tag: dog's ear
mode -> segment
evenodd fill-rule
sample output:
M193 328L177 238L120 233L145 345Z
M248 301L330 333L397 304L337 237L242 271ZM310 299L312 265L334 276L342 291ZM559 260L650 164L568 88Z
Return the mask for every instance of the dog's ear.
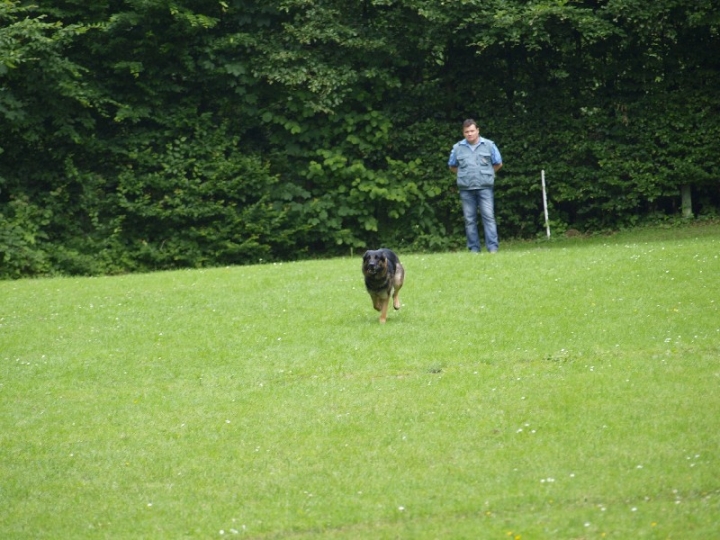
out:
M370 255L370 250L369 250L364 253L363 258L365 260L369 259Z

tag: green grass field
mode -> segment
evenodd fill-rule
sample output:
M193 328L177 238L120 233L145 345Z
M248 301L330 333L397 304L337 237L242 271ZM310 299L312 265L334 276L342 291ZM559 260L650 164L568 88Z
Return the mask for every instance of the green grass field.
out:
M0 282L0 539L146 538L355 539L673 539L720 538L720 224L695 227L638 230L612 236L505 244L496 256L459 253L424 255L399 253L408 273L401 297L403 308L381 326L363 285L359 258L96 278L68 278Z

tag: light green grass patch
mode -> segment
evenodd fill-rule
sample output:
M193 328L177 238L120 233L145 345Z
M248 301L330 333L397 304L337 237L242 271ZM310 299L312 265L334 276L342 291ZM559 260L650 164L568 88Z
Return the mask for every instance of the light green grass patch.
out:
M720 226L693 228L636 231L610 237L510 245L496 256L399 254L408 274L400 297L404 307L381 326L363 286L359 258L103 278L0 281L0 538L211 538L229 536L252 538L711 538L720 516Z

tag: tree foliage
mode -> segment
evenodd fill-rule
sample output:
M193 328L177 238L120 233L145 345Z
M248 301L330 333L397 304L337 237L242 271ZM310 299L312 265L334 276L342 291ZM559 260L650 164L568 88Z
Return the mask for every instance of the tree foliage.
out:
M495 191L501 235L531 237L542 231L539 171L546 170L554 228L593 230L621 227L678 214L681 185L692 185L696 213L715 216L720 206L717 142L720 138L720 61L718 56L720 11L712 0L543 0L531 2L516 0L192 0L38 0L35 6L12 0L0 0L0 276L91 274L257 262L336 254L383 244L416 249L453 249L463 245L463 229L454 182L445 165L451 145L461 137L461 120L474 116L484 134L499 143L505 162Z

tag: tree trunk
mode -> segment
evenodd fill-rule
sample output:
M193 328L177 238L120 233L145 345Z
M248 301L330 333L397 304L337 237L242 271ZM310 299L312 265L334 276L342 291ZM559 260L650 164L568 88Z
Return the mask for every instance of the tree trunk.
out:
M692 206L691 186L689 184L685 184L681 186L682 212L683 218L689 219L693 217Z

